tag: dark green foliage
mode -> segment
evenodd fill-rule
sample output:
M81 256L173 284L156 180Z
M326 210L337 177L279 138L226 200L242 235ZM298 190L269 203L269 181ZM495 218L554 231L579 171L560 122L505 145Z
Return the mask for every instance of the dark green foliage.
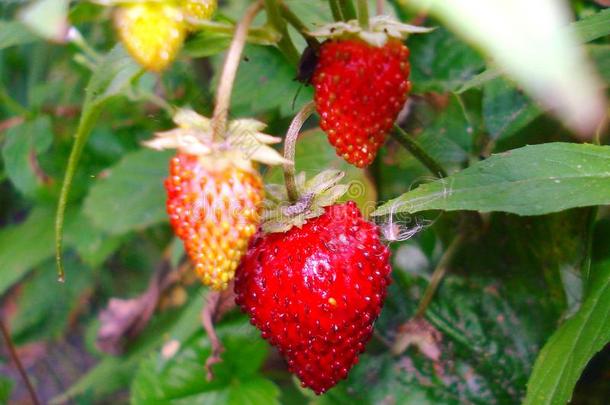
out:
M120 355L103 354L94 343L100 326L99 315L113 298L138 298L150 286L159 263L170 258L174 267L180 266L184 252L167 224L163 183L172 152L146 150L140 142L172 127L171 115L175 107L191 107L209 117L233 23L242 16L248 0L223 1L217 15L218 27L191 34L179 59L161 76L143 72L115 40L107 8L90 2L41 1L47 8L70 4L69 18L88 44L46 42L55 25L36 33L26 27L44 20L44 13L21 17L21 2L0 5L0 286L2 314L24 358L43 403L220 404L566 404L606 404L608 392L610 324L610 138L601 126L597 137L582 142L537 102L523 82L502 74L500 62L490 63L485 46L465 42L463 27L447 24L438 14L424 23L439 28L427 35L410 35L413 92L400 124L451 175L439 180L391 138L366 173L338 159L314 117L308 121L296 149L296 168L311 177L327 167L345 171L352 198L382 226L388 221L387 214L406 227L424 226L411 240L392 243L394 280L370 345L346 380L320 398L300 388L279 357L237 311L228 312L216 327L226 349L211 381L206 381L204 366L212 345L201 325L201 313L208 291L181 278L176 289L165 292L151 319L137 336L129 336ZM275 44L280 36L260 16L254 22L233 89L230 116L265 121L271 134L282 137L294 115L313 96L313 89L294 81L296 69ZM389 349L415 311L436 266L456 234L465 236L424 318L440 335L437 359L414 346L398 354ZM607 91L610 81L610 12L586 0L570 2L579 21L571 25ZM0 344L0 403L28 398L11 361ZM325 1L287 0L283 2L312 30L331 20L330 9ZM54 260L56 207L61 194L67 204L63 225L66 284L57 283ZM399 0L386 2L386 11L407 21L418 14ZM265 183L282 183L281 169L262 167ZM300 51L306 43L292 26L288 31ZM74 174L71 186L61 191L68 170Z

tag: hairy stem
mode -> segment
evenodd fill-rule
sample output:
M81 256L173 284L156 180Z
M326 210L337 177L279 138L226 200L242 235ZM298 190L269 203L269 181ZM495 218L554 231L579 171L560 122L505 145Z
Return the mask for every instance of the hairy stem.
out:
M358 8L358 19L359 23L363 30L368 30L369 26L369 17L368 4L368 0L357 0Z
M433 173L436 177L440 178L447 177L447 173L443 167L434 159L408 134L398 125L394 124L394 130L390 134L398 143L406 149L418 160Z
M443 278L456 252L463 242L465 238L463 234L461 233L456 236L442 256L431 277L430 282L427 287L422 298L419 303L414 318L419 318L423 317Z
M237 25L234 36L224 62L223 70L217 90L215 107L212 120L212 129L214 139L218 140L224 137L227 126L228 117L228 113L233 86L247 35L249 27L257 14L262 8L262 2L259 0L254 3L247 9L245 14L241 21Z
M280 50L291 63L295 65L298 64L299 58L299 54L291 39L286 26L286 22L282 17L280 7L277 0L265 0L265 7L268 18L268 23L281 34L281 38L278 42L277 45Z
M63 282L65 278L62 253L63 249L63 231L66 207L67 206L69 194L76 169L90 133L101 112L102 104L98 103L83 112L79 122L73 145L70 154L60 193L58 205L55 220L55 245L56 261L59 281Z
M15 364L22 379L25 385L30 396L31 400L34 405L40 404L38 398L31 382L21 362L17 353L9 331L3 319L0 316L0 331L5 341L9 354L11 358Z
M299 195L295 179L295 168L294 161L295 157L296 143L302 127L305 122L315 110L315 104L313 101L306 104L297 114L291 123L284 140L284 158L290 161L292 163L286 163L283 167L285 184L289 200L294 203L299 199Z

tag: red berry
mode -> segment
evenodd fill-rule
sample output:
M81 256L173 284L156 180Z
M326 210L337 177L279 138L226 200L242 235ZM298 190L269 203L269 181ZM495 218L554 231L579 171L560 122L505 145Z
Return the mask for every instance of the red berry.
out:
M233 279L235 270L246 251L248 243L255 233L259 223L259 213L263 197L263 187L261 178L257 172L244 170L229 163L202 165L209 158L179 153L170 161L170 175L165 182L168 197L167 208L171 224L176 235L184 241L185 249L195 266L195 271L204 283L218 290L225 289L229 281Z
M372 335L374 322L379 315L390 279L389 250L379 240L377 227L363 218L354 202L326 206L322 215L310 220L300 228L296 226L283 233L259 234L252 243L237 272L235 285L236 301L261 331L264 338L277 347L288 363L289 369L299 377L303 385L321 394L345 378Z
M338 154L350 163L358 167L366 167L372 162L407 99L410 88L409 76L410 70L408 48L399 40L391 38L381 47L372 45L360 39L330 39L323 43L320 49L318 63L312 81L315 88L315 101L317 110L321 118L321 127L327 133L329 141L336 149Z

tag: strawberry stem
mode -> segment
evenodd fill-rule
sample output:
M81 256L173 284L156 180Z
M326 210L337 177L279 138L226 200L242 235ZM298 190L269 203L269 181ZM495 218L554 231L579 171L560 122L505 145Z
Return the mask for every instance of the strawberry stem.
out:
M248 32L250 26L255 17L262 8L262 0L259 0L251 5L246 11L245 15L236 27L235 33L228 52L226 56L222 73L217 90L215 108L213 114L212 123L213 139L218 140L224 137L226 130L232 90L237 71Z
M453 240L443 254L431 277L430 282L427 287L422 298L419 303L414 318L421 318L423 317L443 278L456 252L462 244L465 238L464 234L460 232Z
M284 158L291 162L283 165L285 184L289 200L293 203L297 202L300 196L297 187L295 179L295 166L294 161L295 157L296 143L302 127L305 122L315 110L315 104L313 101L306 104L296 115L292 121L285 137L284 146Z
M265 0L265 7L267 14L269 24L281 34L281 38L278 42L277 45L280 50L292 64L297 65L300 58L299 54L291 39L286 26L286 21L282 18L280 8L277 0Z
M314 37L310 35L309 31L304 23L299 19L297 15L292 12L286 4L282 3L280 5L282 16L286 21L296 29L307 42L309 44L319 44L318 40Z
M406 149L438 178L447 177L447 173L444 168L421 147L417 142L398 125L394 123L394 130L390 134L398 143Z
M368 0L357 0L358 8L358 21L363 30L365 30L365 31L369 29L369 19L368 4Z
M336 22L340 21L344 21L345 19L342 12L340 7L339 0L329 0L329 4L333 17L333 18Z
M65 213L74 176L81 156L88 138L95 124L101 113L104 102L90 105L86 103L80 118L73 145L70 153L66 170L60 192L55 221L55 252L58 277L59 282L65 282L65 274L63 264L63 234Z
M11 336L10 332L7 327L4 320L0 316L0 331L3 337L10 356L15 364L16 367L25 385L33 405L38 405L41 403L38 398L35 390L21 361L18 354Z
M356 13L356 11L352 2L352 0L338 0L341 10L343 16L345 21L354 20L357 18Z

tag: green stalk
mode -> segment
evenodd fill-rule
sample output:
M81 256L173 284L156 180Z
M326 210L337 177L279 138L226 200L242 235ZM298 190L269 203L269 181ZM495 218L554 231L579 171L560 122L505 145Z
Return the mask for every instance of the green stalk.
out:
M290 125L284 140L284 158L292 163L284 164L283 168L285 184L287 192L287 195L291 203L296 203L300 198L295 179L295 164L294 164L296 149L296 143L300 133L300 131L304 123L311 115L315 110L315 103L312 101L303 106L294 118Z
M414 318L419 318L423 317L443 278L456 252L463 242L465 238L462 232L456 236L442 256L431 277L431 279L417 308Z
M358 0L357 5L358 3L358 19L359 23L363 30L368 30L369 26L369 17L368 4L368 0Z
M329 0L329 3L333 17L334 21L343 21L345 20L340 7L339 0Z
M443 167L433 158L408 134L401 128L398 125L394 124L394 130L390 134L398 143L406 149L418 160L433 173L436 177L440 178L447 177L447 173Z
M227 23L214 21L189 19L189 23L199 30L212 33L226 34L227 35L233 36L236 30L236 25ZM248 42L260 44L274 44L278 42L281 37L280 34L270 27L253 27L248 30L247 38Z
M318 43L318 40L310 35L308 30L305 24L299 19L297 15L292 12L285 3L282 2L280 7L283 18L298 31L309 44L314 44Z
M344 20L348 21L351 20L355 20L357 17L356 13L356 9L354 7L352 0L338 0L342 14L344 18Z
M587 220L588 227L586 233L586 241L585 252L584 257L581 263L581 274L584 281L584 289L585 293L590 287L589 283L591 274L592 253L593 245L593 239L597 217L598 211L598 206L590 207Z
M65 276L62 257L63 245L63 233L65 213L69 194L75 173L86 142L101 112L102 103L97 103L92 106L87 111L83 111L78 127L73 146L69 157L68 164L60 192L59 201L56 213L55 224L55 249L58 274L58 280L63 283Z
M287 30L286 21L282 18L280 8L277 0L265 0L264 3L268 18L268 23L282 35L277 45L280 50L292 64L297 65L299 61L300 57L299 53L293 43Z

